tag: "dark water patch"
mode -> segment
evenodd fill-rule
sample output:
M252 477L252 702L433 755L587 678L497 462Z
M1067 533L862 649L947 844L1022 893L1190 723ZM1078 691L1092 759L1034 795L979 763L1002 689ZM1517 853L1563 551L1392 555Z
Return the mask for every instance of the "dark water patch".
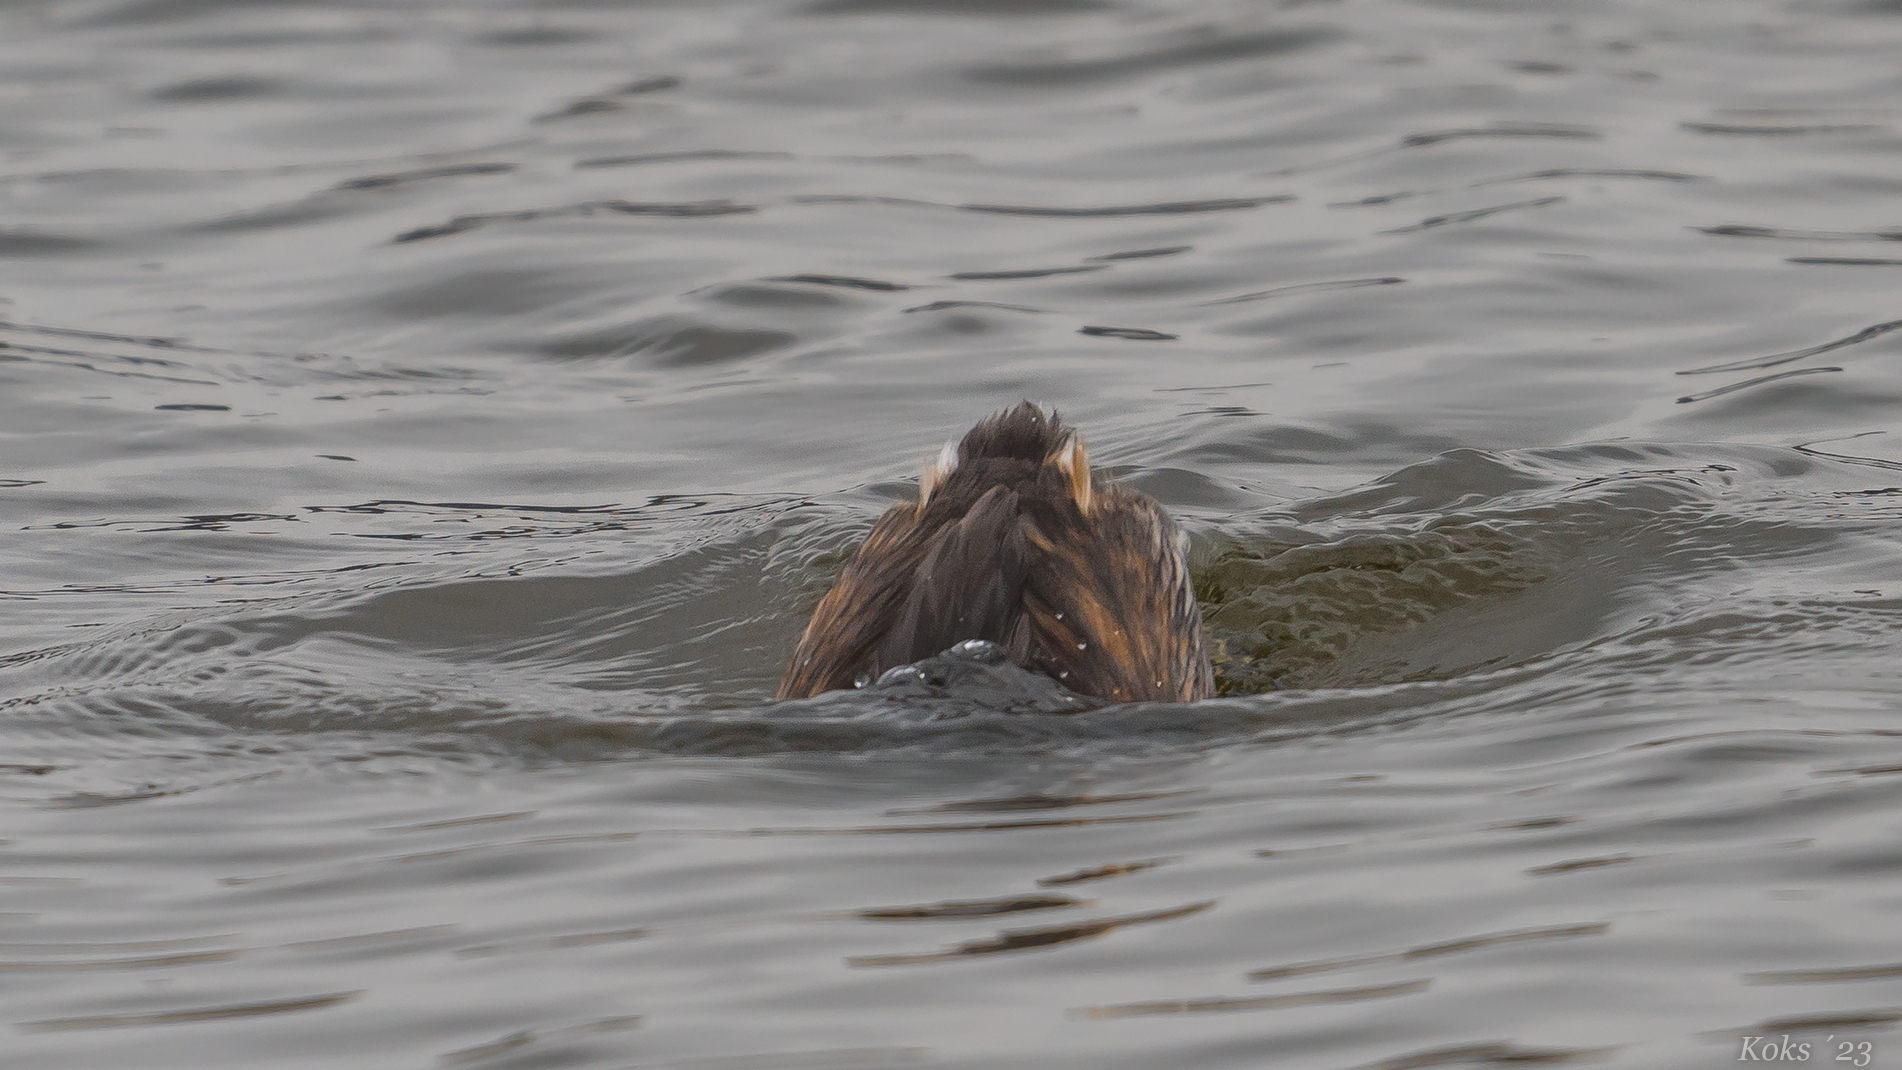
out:
M1284 296L1389 285L1404 283L1406 279L1394 275L1368 278L1347 279L1295 284L1247 293L1201 302L1201 306L1208 307L1251 302Z
M518 171L518 165L506 162L478 162L473 163L438 166L407 171L370 175L341 181L331 188L337 192L386 190L449 178L509 174Z
M1429 1049L1405 1054L1355 1068L1355 1070L1428 1070L1435 1067L1460 1065L1481 1066L1536 1066L1609 1061L1621 1050L1618 1046L1591 1048L1536 1048L1505 1042L1484 1042Z
M178 338L119 334L113 333L4 321L0 321L0 330L60 337L76 338L104 342L115 342L147 348L188 350L198 352L232 352L190 345Z
M1110 879L1147 871L1179 860L1175 857L1098 865L1063 874L1036 879L1039 887L1058 887Z
M1269 996L1245 997L1208 997L1185 1000L1150 1001L1079 1008L1072 1013L1080 1017L1099 1020L1168 1015L1219 1013L1280 1009L1320 1005L1362 1002L1414 994L1426 991L1432 983L1427 978L1409 981L1347 989L1291 993Z
M436 831L442 829L491 824L525 819L535 817L537 811L515 811L504 813L479 815L382 827L375 830L381 832L403 833Z
M243 950L214 950L120 959L65 961L0 961L0 975L11 974L59 973L154 969L227 962L244 954Z
M623 96L643 95L678 88L684 83L680 77L673 75L655 75L635 79L617 86L611 92Z
M1680 128L1694 133L1723 136L1776 138L1842 134L1886 132L1889 128L1876 124L1742 124L1686 121L1679 124Z
M1184 812L1098 817L1016 819L979 822L944 822L902 825L877 825L839 828L811 827L764 827L718 832L700 830L701 834L716 835L795 837L810 836L926 835L951 833L1037 831L1067 828L1081 828L1105 825L1144 824L1182 819L1194 815Z
M570 1042L594 1035L636 1029L644 1023L644 1017L639 1015L621 1015L562 1026L555 1026L518 1030L493 1041L441 1054L436 1061L443 1066L458 1066L482 1062L525 1049L543 1047L555 1043ZM547 1061L551 1063L565 1059L566 1053L556 1051L548 1053Z
M1831 983L1871 980L1883 980L1902 977L1902 962L1875 965L1813 969L1765 971L1743 975L1743 983L1757 985Z
M194 1007L139 1014L101 1015L39 1020L17 1023L16 1028L26 1032L47 1032L152 1026L257 1017L325 1009L360 998L365 992L358 990L297 998L228 1005Z
M1230 390L1249 390L1258 386L1275 386L1268 379L1261 382L1221 382L1207 386L1159 386L1155 389L1155 393L1224 393Z
M1831 231L1821 230L1802 230L1752 225L1729 224L1690 228L1703 233L1717 236L1782 240L1851 242L1860 241L1902 241L1902 230Z
M578 44L592 40L597 34L591 29L543 24L483 32L474 35L469 39L479 45L501 48L534 48Z
M53 368L76 370L124 379L136 379L199 386L223 386L216 380L179 375L169 375L105 366L111 364L189 368L190 366L164 360L21 344L16 342L0 342L0 362L38 364Z
M1005 931L993 938L968 941L938 952L847 957L846 964L856 967L880 967L933 964L956 961L964 958L1045 949L1101 937L1131 926L1174 920L1199 914L1214 907L1215 901L1205 901L1168 909L1099 919L1065 925Z
M1824 451L1814 448L1826 442L1850 440L1886 433L1884 432L1864 432L1860 434L1847 436L1843 439L1820 440L1791 447L1794 451L1807 456L1816 457L1847 464L1894 470L1902 470L1902 462L1879 458ZM1881 494L1887 491L1868 491L1869 494Z
M105 247L106 243L77 235L56 233L36 228L0 227L0 257L29 258L60 256L97 251Z
M193 79L175 83L153 91L149 94L152 100L167 103L195 103L261 99L286 93L290 87L283 80L253 75L229 75Z
M1537 877L1560 875L1624 865L1640 860L1638 856L1626 854L1587 858L1568 859L1523 870L1526 876Z
M298 523L303 519L295 514L277 514L242 512L219 514L188 514L173 522L157 521L153 526L139 529L147 533L192 531L217 532L229 531L234 525L254 525L272 523ZM161 406L158 408L188 411L230 411L228 406L187 406Z
M1372 195L1355 200L1329 203L1326 207L1334 209L1379 206L1430 194L1440 191L1432 190L1410 190L1386 194Z
M851 1070L857 1068L880 1070L899 1065L908 1066L929 1061L935 1054L933 1049L921 1047L860 1047L816 1050L795 1050L750 1054L710 1056L641 1064L639 1070Z
M797 283L879 292L898 292L912 289L910 285L882 280L858 277L821 274L798 274L794 275L769 277L766 281Z
M1811 375L1842 372L1844 368L1833 366L1792 370L1758 377L1706 391L1681 396L1676 400L1680 404L1698 402L1748 389L1773 382Z
M986 900L950 901L910 906L864 908L853 911L852 916L862 920L881 921L914 921L979 918L1026 912L1085 907L1094 902L1059 894L1022 895Z
M1813 775L1820 776L1885 776L1902 774L1902 764L1892 766L1873 766L1816 770ZM1896 491L1902 494L1902 487Z
M532 222L547 219L602 216L626 216L672 218L704 218L756 213L759 207L724 200L668 203L654 202L633 202L615 199L589 202L566 206L458 216L446 223L404 231L391 239L392 243L405 243L448 236L498 224Z
M1854 345L1880 337L1902 328L1902 319L1872 325L1847 336L1804 349L1774 354L1764 357L1682 370L1677 374L1690 375L1762 369L1789 363Z
M1034 17L1113 10L1117 5L1106 0L817 0L802 9L802 13L812 15L883 15L981 17Z
M803 194L789 198L790 203L806 205L832 205L839 204L850 205L865 204L903 207L954 208L958 206L918 199L888 195L843 194Z
M1648 169L1567 167L1545 169L1524 173L1477 180L1459 188L1476 189L1512 183L1572 179L1625 179L1684 183L1708 181L1708 177L1689 173ZM1346 208L1378 206L1418 197L1442 193L1445 189L1418 189L1368 196L1356 200L1328 203L1328 208Z
M187 21L209 14L225 14L230 12L230 6L222 0L120 0L84 14L75 20L77 25L91 27L160 25Z
M1176 245L1153 248L1132 250L1088 257L1084 260L1094 262L1099 261L1108 262L1165 257L1193 251L1194 245Z
M534 117L531 121L539 124L569 119L623 112L629 109L623 98L647 95L679 88L683 83L679 77L671 75L657 75L626 82L599 93L573 99L560 107Z
M1569 816L1556 816L1510 821L1491 824L1485 828L1495 831L1534 831L1562 827L1576 823L1580 819Z
M1195 793L1188 791L1143 792L1070 794L1039 793L1004 797L966 800L943 803L920 809L903 809L890 811L895 814L977 812L981 813L1046 811L1084 806L1111 805L1129 802L1176 798Z
M584 158L576 161L574 167L578 169L592 169L643 166L657 164L699 162L721 160L782 160L795 158L792 153L775 151L705 149Z
M1187 68L1202 68L1209 64L1257 59L1307 50L1338 41L1345 35L1337 28L1320 26L1249 32L1223 32L1219 27L1210 26L1155 36L1144 46L1096 57L1010 63L987 63L964 67L963 76L976 83L1022 89L1079 87L1095 82L1155 76Z
M997 302L969 300L941 300L903 309L904 313L948 311L960 308L982 308L1038 314L1043 314L1049 310Z
M963 281L1004 280L1017 280L1089 273L1106 270L1107 265L1082 265L1034 269L1014 269L955 272L946 277Z
M1088 336L1112 338L1137 341L1173 341L1179 339L1179 335L1147 328L1096 326L1079 327L1076 333Z
M100 954L197 948L210 944L228 944L240 939L232 933L211 936L156 940L105 942L60 942L8 943L0 944L0 953L65 954Z
M1787 257L1784 262L1800 264L1844 266L1902 266L1902 259L1830 257Z
M1609 932L1610 924L1598 922L1513 930L1417 946L1399 951L1263 968L1250 971L1247 976L1250 981L1266 981L1369 966L1397 965L1417 960L1527 942L1601 935Z
M1507 212L1531 208L1537 208L1565 202L1568 198L1561 195L1551 196L1428 217L1415 224L1388 230L1382 233L1395 234L1417 232L1445 226L1474 222Z
M1470 184L1469 188L1525 181L1542 181L1573 178L1609 179L1629 179L1685 183L1709 181L1707 176L1675 171L1649 169L1564 167L1545 169L1512 176L1481 180Z
M1347 683L1338 673L1353 662L1352 684L1363 687L1377 680L1453 678L1491 666L1521 664L1596 633L1615 606L1619 583L1635 581L1650 560L1677 553L1673 546L1709 544L1714 561L1733 561L1758 530L1773 545L1795 529L1742 517L1694 523L1681 511L1725 493L1746 467L1763 480L1781 464L1768 458L1695 459L1671 448L1606 446L1504 458L1459 450L1339 496L1298 504L1287 515L1300 526L1227 536L1193 572L1210 635L1217 644L1217 680L1224 693L1251 693L1281 686ZM1379 645L1384 668L1356 661ZM1501 613L1496 628L1468 614Z
M959 205L960 210L988 214L1058 218L1108 218L1157 215L1175 215L1246 210L1268 204L1285 203L1295 200L1294 196L1285 194L1251 198L1234 198L1101 207L1073 207L977 204ZM1090 259L1129 259L1126 255L1119 257L1103 257ZM1151 252L1144 255L1167 255Z
M1602 133L1591 127L1569 124L1502 124L1481 128L1466 128L1408 134L1399 141L1400 147L1413 148L1474 139L1518 139L1523 138L1577 140L1594 140L1602 138Z
M828 312L852 307L851 299L835 291L852 288L799 285L762 285L755 282L714 287L694 294L704 300L735 308L789 315L805 312ZM769 282L787 282L792 280L776 279Z
M555 110L535 116L531 121L537 123L546 123L577 118L622 112L627 110L627 104L611 98L593 97L574 100Z

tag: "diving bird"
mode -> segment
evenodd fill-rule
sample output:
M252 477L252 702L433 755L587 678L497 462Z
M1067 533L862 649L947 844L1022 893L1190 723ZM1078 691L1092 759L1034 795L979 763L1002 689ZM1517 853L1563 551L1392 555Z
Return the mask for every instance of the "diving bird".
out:
M1200 616L1185 560L1186 538L1153 499L1092 472L1082 441L1059 419L1027 401L979 423L924 469L917 502L894 505L882 516L815 611L780 682L777 698L798 698L875 681L886 670L938 654L960 642L975 639L995 643L1012 664L1051 677L1075 692L1115 702L1192 701L1210 696L1215 689Z

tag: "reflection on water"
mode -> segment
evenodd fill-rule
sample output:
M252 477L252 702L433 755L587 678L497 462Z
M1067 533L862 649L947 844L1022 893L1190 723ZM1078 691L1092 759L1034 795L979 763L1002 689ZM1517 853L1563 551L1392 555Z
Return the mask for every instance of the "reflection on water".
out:
M0 608L0 1027L31 1066L1228 1067L1408 1068L1594 1062L1701 1066L1761 1034L1877 1043L1896 1023L1894 650L1902 628L1895 406L1896 11L1860 0L1522 6L1428 0L1245 4L1222 0L744 0L680 5L39 0L0 12ZM1166 503L1188 531L1222 696L1193 706L1101 706L1029 673L948 652L860 690L769 703L798 630L856 542L946 438L1025 396L1061 408L1112 473Z

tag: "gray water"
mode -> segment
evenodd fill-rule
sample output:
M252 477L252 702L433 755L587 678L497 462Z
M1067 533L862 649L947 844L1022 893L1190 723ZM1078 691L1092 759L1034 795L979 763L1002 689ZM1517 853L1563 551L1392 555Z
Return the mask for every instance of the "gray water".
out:
M1285 0L747 0L666 4L13 0L0 14L0 1064L38 1068L1405 1068L1595 1062L1638 1068L1731 1065L1754 1035L1805 1044L1809 1064L1894 1066L1902 1008L1902 737L1896 655L1902 639L1902 377L1902 7L1891 0ZM778 669L843 556L946 438L1023 397L1058 407L1107 468L1163 501L1188 529L1223 696L1206 703L1069 711L1009 674L771 704Z

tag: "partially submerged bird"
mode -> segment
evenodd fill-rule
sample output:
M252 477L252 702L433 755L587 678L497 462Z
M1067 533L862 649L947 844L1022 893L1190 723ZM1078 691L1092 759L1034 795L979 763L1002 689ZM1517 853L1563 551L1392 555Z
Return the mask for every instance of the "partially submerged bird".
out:
M954 447L949 444L923 474L918 502L895 505L883 515L816 610L779 685L778 698L797 698L858 685L970 639L993 641L1013 664L1047 675L1074 691L1115 702L1197 700L1213 694L1212 672L1185 558L1186 538L1153 499L1092 473L1081 441L1057 418L1027 402L979 423Z

